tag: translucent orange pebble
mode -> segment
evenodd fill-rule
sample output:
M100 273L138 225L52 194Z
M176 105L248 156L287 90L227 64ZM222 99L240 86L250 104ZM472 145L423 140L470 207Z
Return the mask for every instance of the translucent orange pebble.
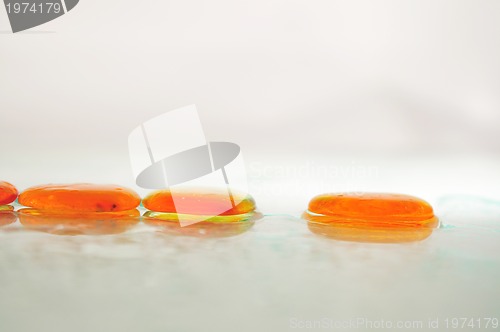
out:
M241 201L241 202L232 208L222 213L219 213L226 204L227 196L219 193L205 192L193 192L188 191L181 193L175 193L179 195L184 202L183 204L191 206L192 210L188 213L195 215L210 215L208 216L219 215L223 216L232 215L236 215L248 213L254 211L256 207L254 199L249 195L245 196ZM176 213L175 205L170 190L159 190L148 195L143 201L144 208L157 212Z
M140 197L132 190L124 187L113 185L105 185L81 183L82 184L45 185L32 187L21 193L18 200L20 204L37 209L47 211L54 211L93 212L115 212L131 210L136 208L140 203Z
M11 203L17 198L18 194L18 192L16 188L11 184L7 182L1 181L0 182L0 205L10 204Z
M68 213L62 213L42 211L35 209L25 208L18 211L19 219L23 226L32 230L40 231L58 235L96 235L115 234L122 233L134 226L140 221L140 213L137 209L117 212L90 212Z
M342 240L369 242L404 242L421 240L429 236L438 224L438 220L434 214L431 206L423 200L412 196L393 194L374 194L370 193L360 194L328 194L317 196L310 201L308 211L303 214L304 218L308 220L310 230L316 233Z

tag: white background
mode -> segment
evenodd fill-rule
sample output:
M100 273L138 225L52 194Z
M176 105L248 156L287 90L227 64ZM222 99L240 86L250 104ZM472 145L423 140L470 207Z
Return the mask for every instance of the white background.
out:
M140 123L166 111L193 103L197 103L208 140L230 141L241 144L253 184L271 178L276 180L275 169L268 175L267 167L291 166L296 168L374 166L380 172L373 178L319 177L325 190L363 190L396 191L433 197L451 192L460 192L500 198L498 169L500 150L500 3L495 1L118 1L82 0L76 8L63 17L23 33L12 35L4 8L0 8L0 124L1 178L12 182L22 189L35 184L51 182L111 182L134 186L128 158L127 141L128 133ZM306 174L302 177L287 173L282 176L285 183L314 183L315 178ZM315 195L322 188L314 187L305 196Z

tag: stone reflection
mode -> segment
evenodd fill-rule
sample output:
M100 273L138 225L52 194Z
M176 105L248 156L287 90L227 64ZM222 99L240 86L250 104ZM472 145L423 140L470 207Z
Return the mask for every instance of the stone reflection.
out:
M14 211L6 209L0 209L0 227L8 225L14 223L17 219L17 215Z
M438 224L438 219L434 217L426 223L409 225L403 223L399 224L395 223L387 224L382 223L374 224L369 224L358 222L346 221L348 222L342 222L331 217L311 215L307 212L303 214L303 218L308 220L308 227L310 231L316 234L337 240L357 242L386 243L399 243L420 241L429 237Z
M106 235L123 233L136 225L140 220L140 213L137 209L133 210L118 212L102 212L96 213L92 212L76 213L67 213L47 212L29 208L25 208L18 211L20 223L27 229L44 232L57 235Z
M438 220L434 213L432 206L424 200L417 197L403 194L379 193L369 193L354 192L350 193L329 193L316 196L309 202L308 209L302 216L308 221L309 228L313 233L339 240L360 242L393 243L420 241L430 236L433 230L438 224Z
M260 213L254 212L236 215L220 216L211 217L202 222L195 223L188 226L181 227L179 220L179 215L175 213L161 213L149 211L144 214L143 219L144 223L155 227L162 232L170 234L203 238L210 238L229 237L239 235L251 229L255 222L263 217ZM182 220L189 220L189 215L182 215ZM193 218L199 219L199 216L193 215Z

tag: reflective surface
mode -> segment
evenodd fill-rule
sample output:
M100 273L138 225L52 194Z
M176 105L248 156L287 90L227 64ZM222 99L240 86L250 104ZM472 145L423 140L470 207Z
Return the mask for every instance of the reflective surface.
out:
M369 319L429 321L438 318L443 322L446 317L498 317L500 266L500 233L496 228L500 223L500 207L486 201L455 197L452 204L438 203L443 227L436 229L430 237L418 242L385 244L338 241L314 234L308 229L306 221L290 216L267 216L257 221L249 228L227 237L211 237L203 224L184 230L172 225L139 223L122 233L102 236L63 236L35 231L16 222L0 227L0 330L5 331L148 331L196 331L205 330L230 331L294 331L291 321L329 318L339 320L362 318ZM455 207L461 204L467 207L467 211L455 212ZM359 327L358 331L370 331L374 329ZM481 221L481 227L476 227L475 221Z

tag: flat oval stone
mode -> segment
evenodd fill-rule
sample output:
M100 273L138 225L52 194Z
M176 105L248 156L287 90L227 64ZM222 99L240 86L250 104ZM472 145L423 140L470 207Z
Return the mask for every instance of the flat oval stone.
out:
M24 191L19 197L19 203L26 206L45 211L66 211L89 212L115 212L131 210L136 208L140 203L140 196L132 190L127 188L115 185L106 185L82 183L80 184L65 184L57 185L51 184L32 187Z
M360 194L356 193L343 193L339 194L327 194L316 196L310 201L308 211L314 214L332 217L327 219L331 222L372 223L380 223L384 224L399 223L424 223L435 218L432 207L426 201L412 196L396 194L364 193Z
M255 210L256 206L254 199L250 195L246 195L237 205L222 213L219 212L223 210L227 203L227 196L220 193L212 192L202 192L187 191L180 193L176 193L175 199L181 199L183 202L183 206L189 206L190 210L189 213L195 215L209 215L207 216L220 215L224 216L231 215L236 215L248 213ZM143 201L144 208L157 212L177 213L172 194L169 190L159 190L148 195Z
M362 242L393 243L420 241L430 236L433 230L438 224L438 218L434 215L432 207L424 200L411 196L395 194L357 193L344 193L340 194L326 194L315 197L309 202L309 210L303 214L303 218L307 220L309 229L314 233L338 240Z
M13 185L9 183L4 181L0 181L0 205L3 205L11 203L16 199L18 195L18 191L17 190Z

